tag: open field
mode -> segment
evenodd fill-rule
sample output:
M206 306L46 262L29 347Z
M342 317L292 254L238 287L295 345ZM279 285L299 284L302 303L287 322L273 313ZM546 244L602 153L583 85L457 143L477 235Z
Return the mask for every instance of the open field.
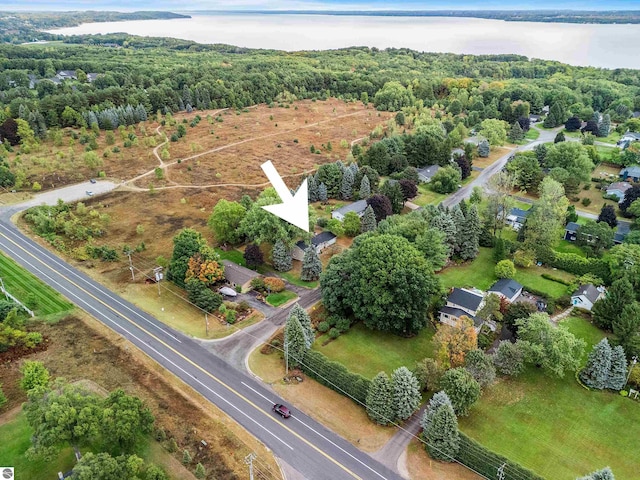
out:
M278 293L273 293L267 296L266 300L271 306L278 307L284 305L298 296L292 291L285 290Z
M489 157L484 158L476 156L473 160L473 166L475 167L486 168L491 165L501 157L513 150L513 148L505 147L495 147L491 149Z
M427 183L419 183L418 188L419 193L411 202L415 204L420 206L424 206L430 204L438 204L448 196L444 194L437 193L430 189Z
M346 366L352 371L371 379L380 371L384 371L389 375L397 368L404 366L412 368L417 361L433 356L433 348L432 339L435 331L429 326L425 327L418 335L410 338L405 338L382 332L370 330L361 323L357 323L338 338L323 346L324 341L328 339L327 335L319 336L312 348L322 353L329 358Z
M589 391L580 386L571 374L562 379L547 377L533 367L518 378L503 379L486 391L467 417L460 419L461 430L487 447L517 462L543 476L559 480L570 480L607 465L611 467L617 479L630 480L637 478L638 468L637 452L640 448L640 437L630 434L629 426L640 422L640 410L637 403L614 393ZM571 331L591 344L602 338L603 334L582 319L572 318L565 322Z
M621 136L616 130L612 130L610 134L606 137L597 137L594 139L598 142L613 144L616 144L620 140ZM577 138L582 138L582 134L580 131L570 132L563 130L563 133L567 136Z
M63 298L60 294L41 282L34 276L15 263L15 262L4 255L0 254L0 274L7 290L22 302L28 305L30 298L34 303L36 316L58 314L69 311L74 308L73 305Z
M189 448L193 453L201 439L205 439L211 447L204 462L207 471L216 478L248 478L248 472L242 458L252 451L257 452L261 461L270 465L274 473L278 471L272 457L255 439L219 410L120 337L90 317L80 313L79 317L67 317L54 324L37 323L37 328L48 340L46 350L24 357L29 359L42 361L54 377L65 377L68 381L89 380L110 392L118 387L144 400L156 418L156 425L164 428L169 438L174 436L180 448L175 459L165 451L152 446L143 448L141 452L158 462L161 456L171 463L170 469L174 479L190 478L181 467L179 461L182 449ZM27 398L19 387L20 371L20 361L0 361L0 375L8 402L4 410L17 408ZM17 426L17 434L25 428ZM6 458L0 452L0 458ZM175 471L179 467L182 473Z
M481 247L478 256L473 261L458 265L452 265L437 273L445 287L475 287L486 291L497 279L494 272L495 265L492 249ZM551 297L557 298L568 293L566 285L546 279L541 276L544 272L568 281L573 279L572 275L559 270L543 267L533 266L527 269L517 268L515 280L521 283L525 288L529 288L544 292Z

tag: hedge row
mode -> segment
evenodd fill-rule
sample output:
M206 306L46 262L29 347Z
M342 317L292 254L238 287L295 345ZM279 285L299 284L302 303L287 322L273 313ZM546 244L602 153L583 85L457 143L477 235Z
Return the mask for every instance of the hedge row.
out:
M606 282L610 276L610 270L607 262L599 258L585 258L573 253L567 253L551 251L547 254L538 259L548 265L568 272L579 276L590 273L600 278Z
M561 278L553 276L553 275L547 273L543 273L541 276L542 278L567 286L569 286L571 283Z
M341 394L350 396L365 405L367 394L371 381L363 376L351 372L343 365L337 362L331 361L321 353L310 349L305 355L301 369L310 377Z
M490 480L499 480L498 471L503 464L506 464L503 471L505 475L501 478L507 479L530 480L544 480L544 478L508 459L487 449L464 434L460 431L460 447L459 452L456 456L456 460L479 473Z

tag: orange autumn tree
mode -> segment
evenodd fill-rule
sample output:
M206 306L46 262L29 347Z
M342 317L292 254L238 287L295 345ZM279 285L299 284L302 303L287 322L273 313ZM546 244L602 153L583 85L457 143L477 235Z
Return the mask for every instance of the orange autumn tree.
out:
M465 316L461 316L456 322L455 326L444 324L439 325L433 340L437 357L440 363L446 368L455 368L464 365L464 362L466 353L477 348L477 335L471 319Z
M224 267L217 259L217 255L209 255L201 253L198 253L189 259L187 271L185 277L185 281L195 278L199 280L208 286L212 285L224 278Z

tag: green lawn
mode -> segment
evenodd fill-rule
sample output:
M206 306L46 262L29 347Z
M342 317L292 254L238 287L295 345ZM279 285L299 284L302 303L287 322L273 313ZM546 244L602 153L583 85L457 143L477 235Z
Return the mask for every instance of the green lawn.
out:
M580 386L571 374L562 379L549 378L533 367L516 379L504 379L486 390L479 401L472 409L470 415L459 419L461 430L488 448L513 460L549 479L570 480L609 465L618 480L638 479L638 453L640 449L640 436L636 435L632 426L640 424L640 404L610 392L591 392ZM597 342L604 334L581 318L571 317L565 323L573 333L582 337L590 344Z
M561 325L565 326L572 333L576 336L585 340L586 346L583 358L585 362L588 354L594 345L598 343L605 335L605 332L604 332L595 326L585 318L577 316L570 316L562 321Z
M533 127L531 127L527 132L524 137L527 139L533 140L537 140L538 139L540 135L540 131L537 129Z
M290 283L294 285L312 289L317 287L319 283L318 281L304 281L299 278L299 276L291 272L279 272L276 274L285 279Z
M74 306L67 301L57 292L43 283L12 260L0 254L0 273L6 288L9 292L21 301L28 304L28 297L31 296L35 303L35 310L36 315L46 315L57 314L71 310Z
M404 366L412 368L417 361L433 355L433 346L431 342L434 332L431 327L424 328L417 336L410 338L405 338L382 332L370 330L361 323L357 323L346 333L322 347L327 336L320 336L312 348L321 352L332 360L339 362L346 366L349 370L372 379L378 372L383 371L390 375L394 369Z
M601 161L605 162L611 159L611 153L614 151L621 151L616 147L612 147L596 145L595 147L600 157Z
M297 297L297 296L294 292L287 290L277 293L273 293L267 296L266 299L267 303L275 307L278 307Z
M614 130L612 130L609 136L605 137L596 137L594 141L600 142L614 144L620 140L621 136L619 133ZM564 135L572 137L581 138L582 136L581 131L569 132L563 129Z
M445 288L456 287L475 287L486 291L497 279L494 273L495 263L493 259L493 250L489 248L480 248L480 252L474 261L460 265L448 267L438 274ZM541 267L534 266L527 269L518 268L514 279L523 285L526 289L528 288L543 292L553 298L557 298L567 293L567 286L541 277L544 272L571 282L573 275L562 271Z
M43 459L28 460L24 454L31 445L31 437L32 431L26 420L24 413L20 413L15 419L8 423L0 425L0 459L3 466L14 466L16 478L28 480L33 479L57 478L58 471L66 472L75 465L75 458L71 447L65 448L49 462Z
M415 204L420 206L424 206L430 204L438 204L448 196L444 194L437 193L428 188L428 184L424 183L420 183L418 186L418 190L419 192L418 196L410 201Z
M586 255L582 249L573 242L566 240L561 240L558 245L554 249L555 251L563 253L572 253L582 257L586 257Z
M216 254L217 252L222 260L228 260L233 262L246 268L246 263L242 252L234 249L226 251L219 248L215 248Z

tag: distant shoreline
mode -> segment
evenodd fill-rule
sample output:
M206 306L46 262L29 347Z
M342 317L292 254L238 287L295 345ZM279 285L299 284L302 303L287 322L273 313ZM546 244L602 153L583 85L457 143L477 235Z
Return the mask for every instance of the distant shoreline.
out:
M198 15L225 14L302 15L357 16L419 17L452 17L490 19L517 22L563 23L598 24L640 24L640 10L594 11L562 10L351 10L347 11L333 10L193 10L186 13Z

